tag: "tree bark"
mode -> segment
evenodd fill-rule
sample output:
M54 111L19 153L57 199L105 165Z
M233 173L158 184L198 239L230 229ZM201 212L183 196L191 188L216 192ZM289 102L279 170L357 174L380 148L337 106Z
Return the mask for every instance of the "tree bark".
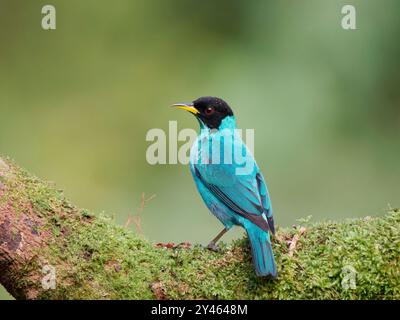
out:
M17 166L10 160L0 158L0 282L15 299L250 299L400 299L400 210L394 210L381 217L345 221L340 223L328 222L298 226L285 230L279 229L273 243L279 274L276 281L256 277L253 270L247 239L237 240L231 245L222 245L220 252L212 252L199 246L173 245L169 248L159 247L117 225L106 215L93 215L86 210L75 207L65 198L62 192L49 183L43 182Z

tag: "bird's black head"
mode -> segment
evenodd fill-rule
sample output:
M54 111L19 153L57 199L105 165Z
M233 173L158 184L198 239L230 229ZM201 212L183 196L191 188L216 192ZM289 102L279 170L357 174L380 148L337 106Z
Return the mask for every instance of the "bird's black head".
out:
M197 99L193 103L175 104L174 106L188 111L192 113L206 126L211 129L218 129L223 119L228 116L233 116L233 112L227 103L223 100L219 98L215 97L202 97Z

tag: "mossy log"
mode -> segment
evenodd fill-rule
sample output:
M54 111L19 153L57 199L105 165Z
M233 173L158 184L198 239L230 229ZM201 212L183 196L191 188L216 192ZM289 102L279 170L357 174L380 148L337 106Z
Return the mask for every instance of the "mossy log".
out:
M188 247L159 248L137 235L116 224L105 215L96 216L71 204L52 184L41 181L17 166L10 160L0 158L0 281L12 296L18 299L400 299L400 214L398 210L393 210L384 216L373 218L369 217L337 223L327 222L298 226L288 229L279 229L273 243L279 274L277 280L259 278L254 275L247 239L238 240L229 245L222 245L220 252L212 252L199 246ZM55 287L48 287L43 280L47 275L46 266L51 266L55 272Z

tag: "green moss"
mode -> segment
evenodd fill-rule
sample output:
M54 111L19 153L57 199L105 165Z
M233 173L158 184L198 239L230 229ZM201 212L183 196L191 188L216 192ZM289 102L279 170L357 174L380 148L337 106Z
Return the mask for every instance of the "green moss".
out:
M26 265L23 275L41 274L41 266L47 263L57 267L57 289L43 291L36 277L22 277L17 286L22 298L26 288L37 288L40 298L77 299L152 299L157 298L180 299L372 299L400 299L400 212L394 209L384 217L350 220L342 223L328 222L310 224L305 220L300 223L307 224L307 230L300 238L293 256L289 255L286 240L290 239L298 232L298 228L279 230L273 244L279 275L276 281L256 277L251 262L251 256L246 239L237 240L230 245L222 245L221 252L211 252L199 246L189 249L175 249L155 248L151 243L116 225L105 215L95 216L86 210L77 209L65 199L63 193L52 186L37 179L11 163L14 178L2 179L7 191L0 199L0 206L11 202L18 213L33 210L46 223L38 227L39 231L49 233L48 248L39 253L41 258ZM348 268L356 271L355 288L346 289L342 284Z

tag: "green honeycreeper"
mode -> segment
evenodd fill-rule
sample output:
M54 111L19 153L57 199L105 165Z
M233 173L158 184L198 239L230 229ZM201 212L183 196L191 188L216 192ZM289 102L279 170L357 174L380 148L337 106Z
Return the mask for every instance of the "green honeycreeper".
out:
M242 226L246 230L251 246L254 266L257 275L277 278L277 270L271 245L270 235L275 233L274 223L271 203L268 190L263 176L251 153L246 146L236 129L236 120L231 108L224 100L214 97L202 97L190 103L180 103L173 106L190 112L196 117L200 125L200 132L190 151L190 169L200 194L208 208L223 224L225 228L209 243L208 248L215 250L217 241L234 225Z

